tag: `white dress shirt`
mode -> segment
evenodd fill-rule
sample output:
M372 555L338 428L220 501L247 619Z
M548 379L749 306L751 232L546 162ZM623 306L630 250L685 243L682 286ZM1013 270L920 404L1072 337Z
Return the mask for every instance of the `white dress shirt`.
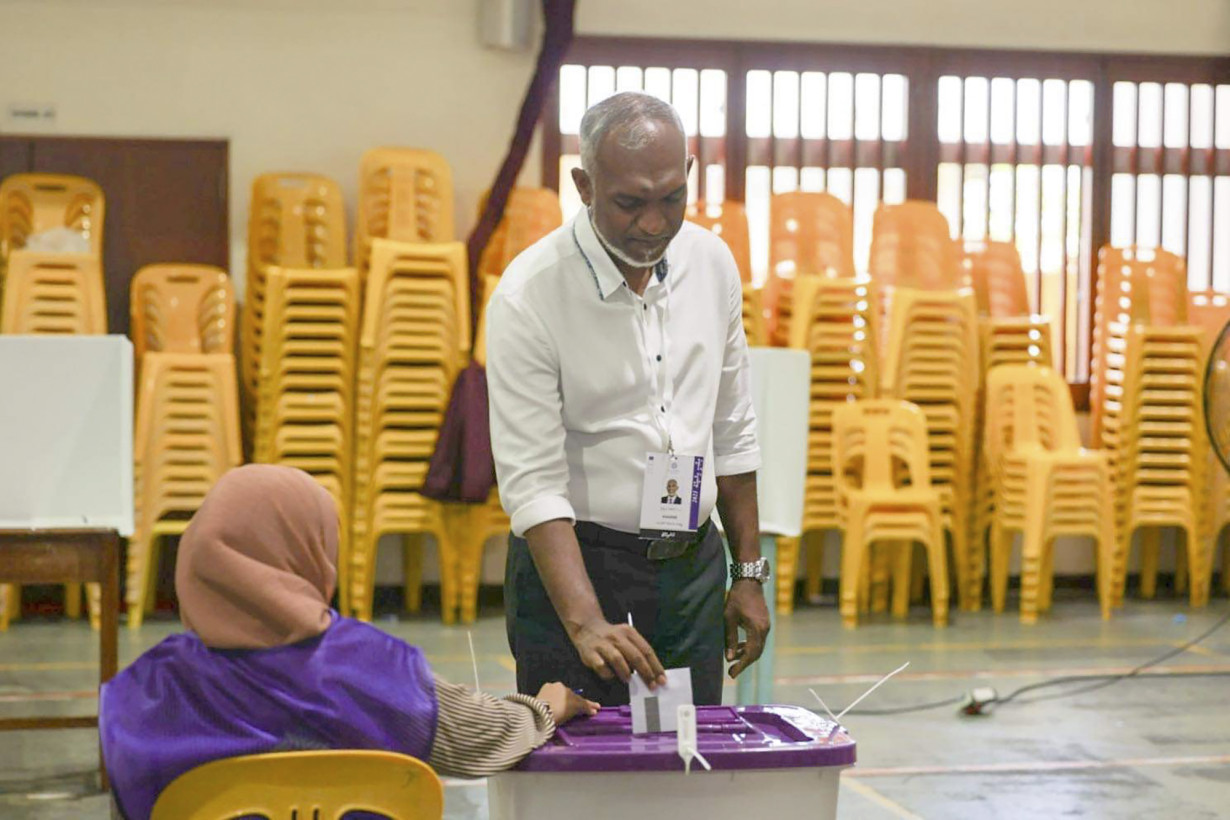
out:
M625 532L638 532L646 454L666 451L706 457L698 521L708 520L716 501L716 477L754 472L760 465L742 314L742 287L736 264L724 241L709 231L685 221L641 297L629 288L582 210L578 216L519 255L504 273L487 309L487 364L492 444L501 499L516 536L545 521L564 519L588 521Z

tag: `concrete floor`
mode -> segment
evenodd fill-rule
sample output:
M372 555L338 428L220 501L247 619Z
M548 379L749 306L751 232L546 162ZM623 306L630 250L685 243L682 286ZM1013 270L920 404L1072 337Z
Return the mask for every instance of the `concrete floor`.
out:
M1230 624L1201 644L1165 662L1159 673L1070 698L1007 705L990 717L961 718L953 707L896 716L848 716L845 722L859 743L859 765L842 776L839 817L845 819L920 818L1230 818L1230 679L1199 673L1230 673ZM1132 601L1109 623L1102 622L1088 593L1060 590L1052 614L1034 627L1022 627L1013 615L956 613L949 629L934 631L925 610L916 609L907 623L876 616L855 631L843 630L832 604L806 608L779 621L776 702L813 705L807 687L814 687L835 710L847 704L880 675L910 660L909 668L863 703L880 709L945 699L975 686L993 686L1002 694L1020 685L1060 675L1125 671L1197 635L1230 612L1230 602L1219 597L1204 611L1191 612L1174 597L1151 602ZM0 818L8 820L108 818L108 799L93 788L97 745L92 731L0 734ZM82 624L31 620L0 634L0 715L85 714L94 709L95 639ZM424 647L438 672L461 682L471 678L465 628L446 628L428 618L381 621L380 626ZM484 688L504 691L514 684L499 609L490 609L473 629ZM487 818L484 783L447 783L446 817L452 820ZM154 621L136 633L121 633L122 664L178 627L173 621Z

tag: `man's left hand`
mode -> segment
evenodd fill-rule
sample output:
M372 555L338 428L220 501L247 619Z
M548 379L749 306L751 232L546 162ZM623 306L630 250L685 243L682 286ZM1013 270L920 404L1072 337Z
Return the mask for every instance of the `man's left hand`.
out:
M740 579L733 582L727 597L724 614L726 643L726 660L733 662L727 671L733 680L761 657L770 628L770 618L765 600L763 587L760 582L750 579ZM743 628L747 640L742 642L737 639L739 626Z

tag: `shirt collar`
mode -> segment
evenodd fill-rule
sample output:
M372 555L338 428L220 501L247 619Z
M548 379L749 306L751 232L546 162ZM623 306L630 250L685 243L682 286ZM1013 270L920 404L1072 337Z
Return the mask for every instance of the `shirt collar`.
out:
M581 208L573 219L573 236L592 275L600 295L604 301L613 293L625 284L625 279L598 237L591 222L587 209ZM670 246L666 255L654 268L654 276L659 283L664 281L669 270Z

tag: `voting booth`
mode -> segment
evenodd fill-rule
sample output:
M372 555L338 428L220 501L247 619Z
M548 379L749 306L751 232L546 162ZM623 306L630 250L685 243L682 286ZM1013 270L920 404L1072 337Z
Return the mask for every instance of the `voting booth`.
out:
M595 717L579 719L559 729L552 740L526 758L517 769L489 779L490 820L542 820L546 818L582 817L586 820L624 820L635 814L711 820L746 820L750 817L835 819L840 772L855 763L855 743L841 727L798 706L697 707L697 749L710 767L708 771L696 760L687 772L673 733L633 735L630 707L603 709Z

